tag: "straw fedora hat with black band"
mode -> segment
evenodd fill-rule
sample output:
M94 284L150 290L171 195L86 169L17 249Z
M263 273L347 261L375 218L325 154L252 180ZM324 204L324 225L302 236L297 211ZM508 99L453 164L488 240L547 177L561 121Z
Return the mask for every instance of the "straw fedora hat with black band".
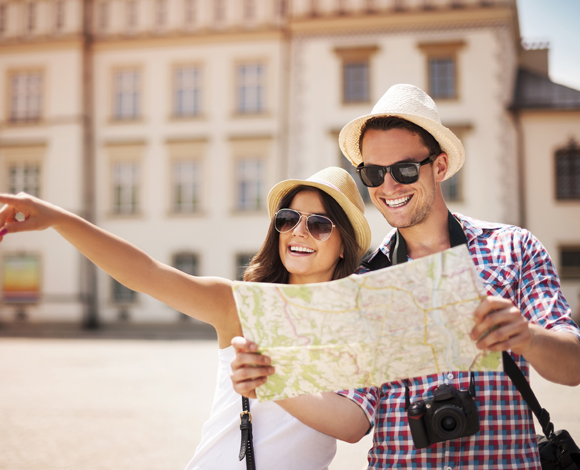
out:
M316 188L325 192L338 202L348 217L354 230L359 249L359 258L367 252L371 242L371 233L369 225L364 215L364 203L354 180L346 170L336 167L328 167L316 173L306 180L292 179L283 181L275 185L268 194L267 200L269 216L272 219L282 198L290 191L298 186L306 186Z
M359 142L362 128L369 119L377 117L398 117L414 123L429 132L438 142L443 152L447 154L449 164L445 179L449 178L459 170L465 161L465 151L461 142L452 131L442 125L436 104L430 96L419 88L408 84L399 84L391 87L387 91L375 105L371 113L355 119L344 126L339 135L339 145L344 155L356 167L364 161L360 152Z

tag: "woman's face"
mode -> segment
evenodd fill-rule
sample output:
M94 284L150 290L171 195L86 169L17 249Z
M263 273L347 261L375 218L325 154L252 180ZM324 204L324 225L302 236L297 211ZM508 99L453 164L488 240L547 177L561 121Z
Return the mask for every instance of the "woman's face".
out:
M312 237L306 227L306 215L293 230L279 234L279 249L281 261L289 273L289 284L298 284L332 281L335 268L343 254L342 239L336 226L327 240L320 241ZM317 191L302 191L295 196L289 207L302 213L323 215L327 216L320 196Z

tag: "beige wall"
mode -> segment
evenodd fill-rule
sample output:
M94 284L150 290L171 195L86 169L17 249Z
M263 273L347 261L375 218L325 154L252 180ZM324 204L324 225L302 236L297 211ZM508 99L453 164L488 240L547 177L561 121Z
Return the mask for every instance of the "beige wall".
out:
M580 201L556 201L555 152L559 149L565 147L572 138L580 143L580 111L522 112L521 121L523 132L523 146L526 157L525 164L526 206L526 226L546 247L558 269L560 265L559 247L564 245L580 245ZM562 280L562 290L574 313L576 320L580 322L580 280L566 280Z

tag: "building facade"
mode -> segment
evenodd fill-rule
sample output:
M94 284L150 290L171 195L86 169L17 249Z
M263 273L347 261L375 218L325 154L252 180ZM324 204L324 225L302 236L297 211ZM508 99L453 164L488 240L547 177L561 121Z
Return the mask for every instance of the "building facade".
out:
M345 122L368 112L388 87L396 83L412 83L426 90L435 98L444 124L454 130L467 148L466 166L443 187L450 209L478 218L525 225L538 235L558 263L572 263L571 276L565 278L565 294L577 310L580 280L574 270L580 231L574 215L580 208L578 190L563 203L546 184L540 193L535 183L556 151L573 147L580 139L576 108L541 112L514 106L522 66L536 63L521 46L515 0L201 0L0 0L0 139L0 191L32 193L79 214L139 246L155 258L190 273L238 278L249 258L258 250L269 224L265 203L268 189L283 178L306 177L328 165L348 167L337 146L337 135ZM0 322L26 317L29 321L82 321L86 323L122 321L180 321L182 315L146 296L128 290L94 268L52 231L7 237L2 244L0 279L3 287ZM369 201L367 211L375 248L390 228ZM558 207L544 225L535 198ZM554 129L544 146L525 139L542 139L534 125ZM578 189L580 175L569 184Z

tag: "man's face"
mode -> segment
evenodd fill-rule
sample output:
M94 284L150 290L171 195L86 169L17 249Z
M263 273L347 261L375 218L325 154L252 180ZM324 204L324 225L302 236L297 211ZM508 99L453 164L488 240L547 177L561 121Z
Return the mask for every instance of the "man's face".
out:
M446 171L446 154L441 154L437 159L436 163L421 166L419 180L412 184L401 184L396 182L391 175L387 174L381 186L369 189L370 196L373 202L391 226L399 228L408 228L424 222L430 214L437 197L437 185L444 177L439 160L443 157ZM418 134L414 134L407 129L393 129L386 131L370 129L365 133L362 144L362 155L365 166L377 165L386 166L401 162L420 162L428 157L430 153Z

